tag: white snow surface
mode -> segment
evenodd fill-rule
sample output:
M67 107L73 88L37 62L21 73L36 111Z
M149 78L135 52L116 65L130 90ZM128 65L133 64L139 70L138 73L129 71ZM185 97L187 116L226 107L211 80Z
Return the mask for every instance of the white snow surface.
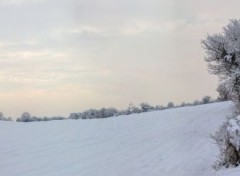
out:
M240 174L240 168L233 168L231 169L223 169L217 173L217 176L239 176Z
M210 137L225 120L227 115L231 115L231 109L232 105L229 101L197 106L172 109L103 119L79 120L68 120L43 122L21 123L0 121L0 176L212 176L219 174L218 176L231 176L223 173L215 173L211 166L217 158L219 153L217 146Z

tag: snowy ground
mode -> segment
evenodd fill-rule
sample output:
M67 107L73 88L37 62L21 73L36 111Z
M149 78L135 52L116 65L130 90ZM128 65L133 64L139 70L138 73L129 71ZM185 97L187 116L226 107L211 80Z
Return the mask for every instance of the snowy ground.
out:
M0 176L161 176L214 176L215 174L211 167L218 154L218 150L216 146L209 136L216 131L218 127L224 120L226 115L229 115L231 110L231 103L227 102L219 103L161 111L152 112L106 119L84 120L73 120L42 122L25 123L7 122L0 122ZM227 176L223 172L217 176Z
M222 170L217 173L217 176L239 176L240 174L240 168L234 168L230 169L226 169Z

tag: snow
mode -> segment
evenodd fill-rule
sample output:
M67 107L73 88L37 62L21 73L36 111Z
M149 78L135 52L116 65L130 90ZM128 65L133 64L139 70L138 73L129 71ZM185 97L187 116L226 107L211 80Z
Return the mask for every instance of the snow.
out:
M232 168L230 169L224 169L218 172L216 176L239 176L240 172L240 168Z
M237 150L239 150L240 146L240 136L239 131L240 133L240 129L239 122L240 124L239 117L239 116L235 119L236 118L229 120L229 124L227 128L228 133L230 140L231 143L235 146L236 146Z
M8 122L0 122L0 175L3 176L108 176L157 176L161 175L166 176L212 176L216 174L211 167L219 154L217 146L210 137L226 119L226 116L231 114L232 103L228 102L222 102L190 107L186 107L174 109L122 116L104 119L78 120L72 120L41 122L24 123ZM226 176L219 172L219 176Z
M231 62L232 60L232 56L230 55L226 55L224 58L226 61Z

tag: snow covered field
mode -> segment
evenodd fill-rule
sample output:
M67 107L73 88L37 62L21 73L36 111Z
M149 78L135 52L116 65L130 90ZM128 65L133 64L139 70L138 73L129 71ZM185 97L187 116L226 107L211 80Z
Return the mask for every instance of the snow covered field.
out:
M217 174L210 167L214 162L218 154L218 148L210 138L210 134L215 132L225 119L226 115L230 115L232 105L228 102L212 104L158 111L106 119L80 120L73 120L42 122L22 123L0 121L0 176L213 176ZM220 171L217 176L231 176ZM234 175L234 170L230 170Z

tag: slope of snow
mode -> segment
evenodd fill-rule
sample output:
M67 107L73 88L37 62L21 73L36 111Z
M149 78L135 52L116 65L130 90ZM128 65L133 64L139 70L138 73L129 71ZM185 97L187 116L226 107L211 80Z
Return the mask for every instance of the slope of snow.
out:
M166 110L105 119L81 120L73 120L42 122L25 123L7 122L0 122L0 176L160 176L213 176L215 174L211 167L218 154L218 148L210 138L210 134L215 132L225 119L226 115L230 115L232 105L228 102L227 102Z

